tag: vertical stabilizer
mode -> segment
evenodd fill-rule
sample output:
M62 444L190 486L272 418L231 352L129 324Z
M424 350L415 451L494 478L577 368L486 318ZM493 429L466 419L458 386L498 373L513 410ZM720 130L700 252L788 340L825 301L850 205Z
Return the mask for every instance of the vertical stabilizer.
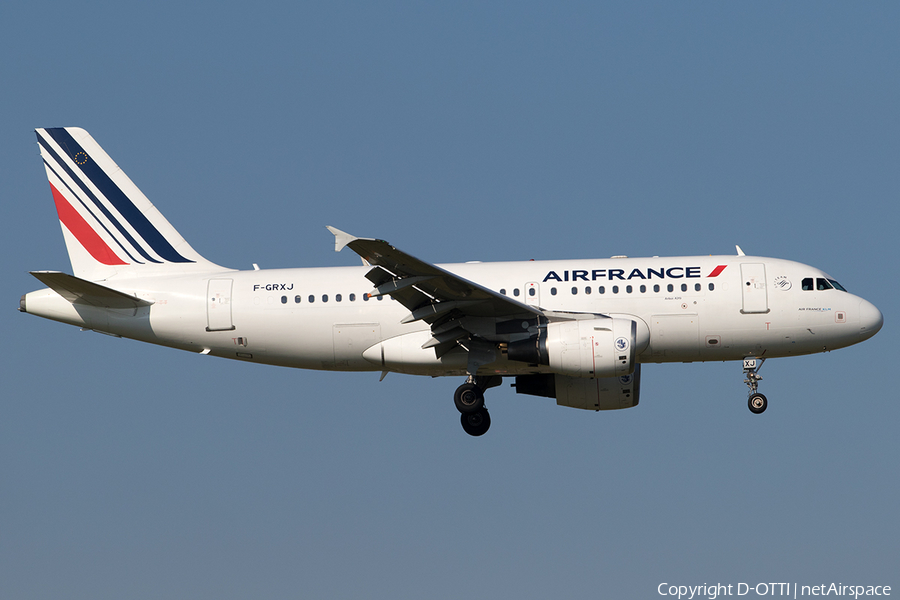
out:
M36 129L37 137L73 270L75 276L91 281L148 275L222 271L227 270L206 260L194 250L87 132L80 128Z

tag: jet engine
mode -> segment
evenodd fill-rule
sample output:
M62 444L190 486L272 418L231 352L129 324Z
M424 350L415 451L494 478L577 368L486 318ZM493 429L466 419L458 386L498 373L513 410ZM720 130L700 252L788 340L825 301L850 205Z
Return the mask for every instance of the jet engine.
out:
M632 374L615 377L591 379L555 374L542 374L517 376L515 386L517 393L556 398L557 405L596 411L629 408L638 405L640 392L640 364L636 364Z
M606 317L552 322L540 329L537 335L508 344L508 359L532 364L549 366L554 372L574 378L598 378L622 376L632 373L635 367L635 353L649 342L649 331L639 336L637 321L630 319Z

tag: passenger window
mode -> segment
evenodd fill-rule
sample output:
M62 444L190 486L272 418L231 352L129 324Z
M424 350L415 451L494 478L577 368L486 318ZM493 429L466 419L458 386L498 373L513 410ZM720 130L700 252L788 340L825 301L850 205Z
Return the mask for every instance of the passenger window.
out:
M814 289L813 286L813 278L804 278L801 285L803 291L810 291Z
M556 294L557 296L557 288L553 287L552 287L550 291L551 295L555 296Z
M584 292L584 293L589 295L590 294L592 293L592 289L589 287L585 287Z
M322 297L322 302L328 302L328 296L327 294L323 294Z
M300 295L296 295L294 299L295 303L297 303L297 304L301 303L301 297Z
M349 300L350 302L354 302L356 300L356 296L354 293L350 293L352 294L349 294Z
M513 295L516 297L520 296L519 295L519 289L517 288L516 287L513 291Z
M617 286L613 286L612 289L612 293L614 294L618 294L619 290L619 287Z
M598 290L599 294L605 294L605 286L599 286Z
M653 291L658 293L660 290L660 286L657 284L656 283L653 287Z
M528 289L529 296L533 297L536 295L536 291L534 287Z
M340 294L336 294L335 299L336 302L341 302L342 300L342 295Z
M667 286L667 290L668 292L672 292L674 291L674 287L673 284L668 284Z
M281 298L281 303L283 304L287 304L288 300L288 297L284 295Z
M715 284L713 283L709 283L708 287L709 291L714 291L715 287Z
M647 288L646 287L645 285L641 285L640 287L640 291L641 293L645 293Z
M314 295L309 295L308 299L309 303L314 303L315 299Z
M701 285L700 283L696 283L694 287L697 292L701 291Z
M505 288L501 288L499 291L500 294L502 295L506 295L506 290Z
M627 285L626 288L626 292L630 294L632 293L633 289L634 288L630 285Z
M687 290L687 284L681 284L681 290L682 292L686 292Z
M827 290L832 288L831 284L825 279L821 278L816 278L816 287L817 291L822 291Z

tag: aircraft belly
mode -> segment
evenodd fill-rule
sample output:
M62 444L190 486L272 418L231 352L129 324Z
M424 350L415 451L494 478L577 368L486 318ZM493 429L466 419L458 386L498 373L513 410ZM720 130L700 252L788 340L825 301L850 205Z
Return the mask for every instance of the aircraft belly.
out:
M649 322L651 333L649 351L644 352L644 356L649 355L651 361L662 362L699 360L699 351L700 321L698 313L657 314L650 317Z
M379 323L347 323L332 325L332 337L334 357L334 369L339 370L354 371L371 370L374 366L363 357L363 353L369 348L381 341L381 327Z

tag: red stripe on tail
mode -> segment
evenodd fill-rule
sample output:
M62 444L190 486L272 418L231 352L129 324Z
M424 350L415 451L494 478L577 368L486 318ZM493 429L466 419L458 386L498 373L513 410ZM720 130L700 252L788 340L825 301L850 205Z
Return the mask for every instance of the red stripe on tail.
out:
M75 237L94 259L105 265L124 265L129 264L121 260L65 198L51 183L51 188L59 218L63 224Z

